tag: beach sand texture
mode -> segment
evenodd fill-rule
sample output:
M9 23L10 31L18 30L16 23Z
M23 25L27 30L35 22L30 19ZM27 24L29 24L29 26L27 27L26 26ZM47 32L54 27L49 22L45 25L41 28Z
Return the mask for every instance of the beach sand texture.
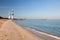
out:
M39 37L31 32L16 24L10 20L5 21L7 20L3 21L5 20L0 20L0 40L44 40L44 39Z

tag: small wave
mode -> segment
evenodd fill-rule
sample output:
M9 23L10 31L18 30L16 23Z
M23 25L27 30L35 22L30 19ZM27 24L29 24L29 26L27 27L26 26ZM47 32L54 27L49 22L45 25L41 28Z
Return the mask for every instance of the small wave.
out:
M52 35L42 32L38 31L34 29L31 30L35 31L36 31L36 32L47 36L60 40L60 37L59 37Z
M35 33L35 32L40 34L43 35L50 37L55 39L60 40L60 37L55 36L44 32L33 28L31 28L27 27L29 28L24 27L27 29Z

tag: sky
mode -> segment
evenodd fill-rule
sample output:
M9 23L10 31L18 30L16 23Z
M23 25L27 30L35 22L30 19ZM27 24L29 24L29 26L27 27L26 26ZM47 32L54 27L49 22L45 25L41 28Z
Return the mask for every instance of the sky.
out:
M30 19L28 18L33 19L60 19L60 0L0 0L0 16L7 17L8 17L8 14L11 13L12 9L14 9L14 17L19 18L26 18Z

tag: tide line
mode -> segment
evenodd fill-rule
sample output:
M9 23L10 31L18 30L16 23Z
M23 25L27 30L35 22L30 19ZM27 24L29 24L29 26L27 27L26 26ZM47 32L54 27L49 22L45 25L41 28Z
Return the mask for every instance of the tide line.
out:
M52 35L42 32L38 31L34 29L32 30L35 31L39 33L47 36L52 37L56 39L60 40L60 37L59 37Z

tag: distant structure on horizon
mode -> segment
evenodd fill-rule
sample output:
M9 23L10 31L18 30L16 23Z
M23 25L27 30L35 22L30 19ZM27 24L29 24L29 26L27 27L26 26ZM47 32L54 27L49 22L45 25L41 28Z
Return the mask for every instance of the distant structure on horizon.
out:
M8 18L10 19L14 19L14 10L12 8L12 11L7 15L9 15Z

